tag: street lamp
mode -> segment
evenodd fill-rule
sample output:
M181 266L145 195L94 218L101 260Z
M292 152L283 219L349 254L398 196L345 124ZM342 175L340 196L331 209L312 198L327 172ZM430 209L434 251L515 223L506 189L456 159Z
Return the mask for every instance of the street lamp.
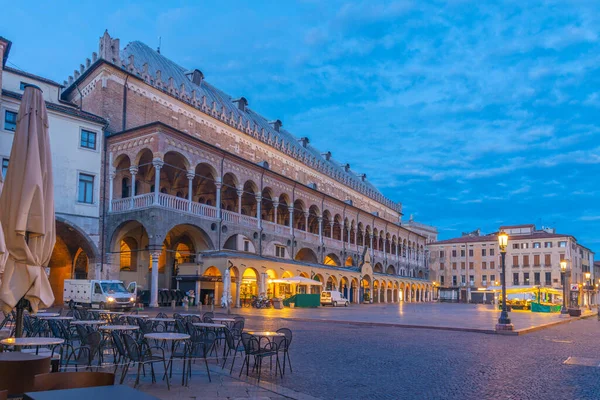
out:
M567 263L566 259L564 259L560 261L561 274L563 290L563 302L561 310L561 314L568 314L568 310L566 306L566 300L567 294L566 285L567 287L566 278L566 273Z
M589 309L591 309L590 304L591 299L590 296L590 289L591 285L590 278L591 275L590 272L586 272L585 274L587 290L587 298L588 296L587 307Z
M506 255L506 250L508 243L508 234L501 230L498 234L498 240L501 256L501 262L502 274L501 278L502 284L502 311L496 327L497 330L512 330L513 326L512 327L511 321L508 316L506 301L506 265L505 261Z

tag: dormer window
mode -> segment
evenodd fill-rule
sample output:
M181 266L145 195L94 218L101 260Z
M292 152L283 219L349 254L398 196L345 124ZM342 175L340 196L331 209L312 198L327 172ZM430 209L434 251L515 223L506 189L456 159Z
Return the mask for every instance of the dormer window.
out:
M282 127L282 122L280 120L270 121L269 123L273 128L276 132L280 132L280 128Z

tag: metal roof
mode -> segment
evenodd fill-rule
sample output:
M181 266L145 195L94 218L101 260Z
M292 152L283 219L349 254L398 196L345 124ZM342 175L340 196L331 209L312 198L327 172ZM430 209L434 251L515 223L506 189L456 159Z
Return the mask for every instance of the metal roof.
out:
M235 99L202 79L199 85L193 82L186 74L189 70L170 60L145 44L138 41L132 41L121 50L120 56L125 70L130 70L130 57L133 56L133 67L138 71L142 71L155 78L160 70L161 87L165 87L171 84L167 81L172 78L172 86L178 90L183 86L188 95L194 90L197 98L205 97L207 103L211 108L214 101L219 112L225 110L226 114L233 116L232 120L243 120L243 127L250 121L250 126L255 127L265 135L268 143L281 147L289 148L306 160L312 159L322 172L329 171L328 175L339 181L339 177L346 177L357 183L356 187L374 191L376 195L372 196L363 190L357 189L364 194L398 211L396 203L384 197L378 189L368 181L363 181L361 177L351 170L346 172L343 166L331 158L328 160L322 156L320 151L309 144L304 145L291 133L281 128L277 131L266 118L247 107L243 111L233 102ZM153 80L152 84L157 84Z

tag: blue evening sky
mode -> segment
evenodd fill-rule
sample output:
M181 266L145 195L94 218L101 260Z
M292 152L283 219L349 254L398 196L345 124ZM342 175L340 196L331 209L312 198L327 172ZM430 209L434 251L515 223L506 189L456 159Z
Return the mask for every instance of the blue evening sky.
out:
M438 226L441 238L449 238L477 228L489 233L502 224L535 223L575 235L581 243L599 252L600 192L596 179L600 176L600 128L597 123L600 106L600 2L594 1L370 1L217 1L192 2L121 1L39 2L33 7L10 1L4 5L0 35L14 41L9 64L61 82L96 49L104 29L121 39L121 46L136 39L155 47L162 36L162 53L185 67L202 69L207 80L231 95L247 97L251 107L269 118L283 120L284 127L299 137L308 135L312 144L366 175L387 197L404 204L405 220L412 213L416 220Z

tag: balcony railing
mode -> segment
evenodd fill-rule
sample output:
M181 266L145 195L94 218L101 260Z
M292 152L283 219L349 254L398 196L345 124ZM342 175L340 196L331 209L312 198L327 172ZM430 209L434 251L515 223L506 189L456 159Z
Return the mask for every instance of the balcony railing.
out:
M278 224L268 221L262 221L263 226L264 227L262 228L268 232L281 235L289 235L290 230L289 226L286 226Z

